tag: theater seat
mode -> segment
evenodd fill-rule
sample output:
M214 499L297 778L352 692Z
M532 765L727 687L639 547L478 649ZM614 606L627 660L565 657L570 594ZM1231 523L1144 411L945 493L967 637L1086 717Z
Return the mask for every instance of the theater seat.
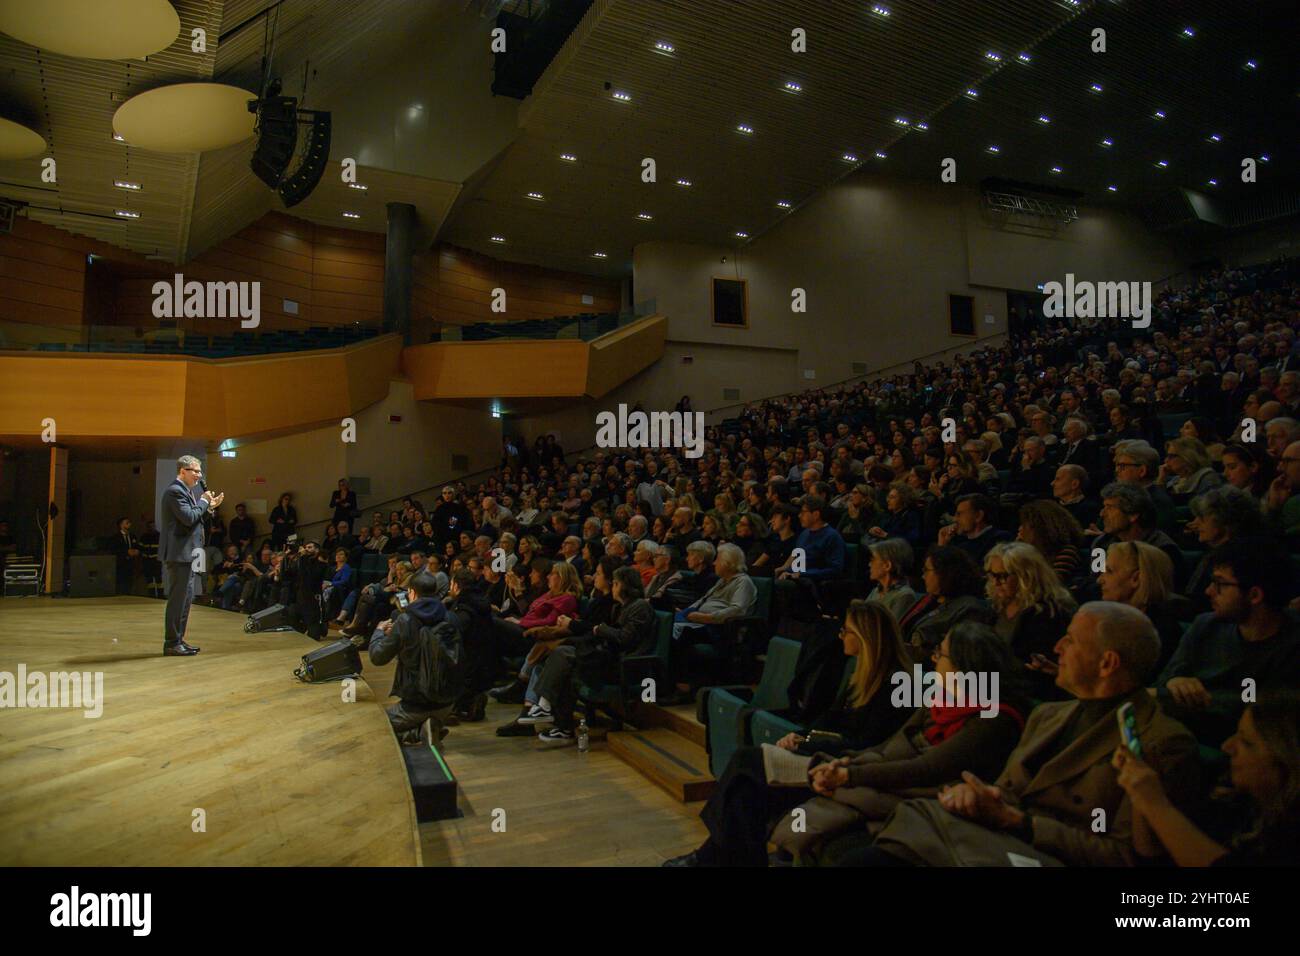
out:
M749 743L756 746L765 743L775 745L778 740L790 733L806 734L809 730L820 728L803 726L768 710L762 710L755 713L751 719ZM843 692L854 672L857 659L852 657L847 660L837 693L837 697Z
M667 687L673 616L670 612L656 611L656 646L653 654L625 656L620 663L620 680L615 684L589 685L581 682L578 691L578 698L588 704L588 717L592 716L596 707L603 706L618 719L628 718L635 709L635 704L642 699L645 679L653 680L657 696Z
M763 671L758 686L752 689L746 686L706 688L702 694L702 711L705 718L711 772L716 777L721 775L735 750L746 742L751 714L759 710L778 710L788 706L787 688L793 678L801 644L776 636L769 642Z

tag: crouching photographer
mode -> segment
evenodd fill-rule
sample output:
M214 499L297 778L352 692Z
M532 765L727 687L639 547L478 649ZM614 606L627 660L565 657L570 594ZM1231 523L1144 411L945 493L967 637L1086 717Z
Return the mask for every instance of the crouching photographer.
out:
M421 570L411 578L406 594L407 604L401 612L375 629L369 644L369 659L374 666L382 666L397 657L397 667L390 695L400 699L386 709L392 726L402 743L418 743L420 727L427 720L432 722L432 740L439 741L446 734L443 726L460 694L463 665L462 643L455 625L448 621L445 607L437 597L438 583L430 573Z

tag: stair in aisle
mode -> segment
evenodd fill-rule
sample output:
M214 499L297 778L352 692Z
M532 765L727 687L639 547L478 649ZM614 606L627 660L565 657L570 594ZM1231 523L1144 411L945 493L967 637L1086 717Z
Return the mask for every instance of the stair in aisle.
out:
M712 792L715 782L709 771L709 763L704 744L704 727L694 720L694 707L666 708L644 704L638 713L639 730L631 728L609 732L606 743L611 752L682 803L707 799Z

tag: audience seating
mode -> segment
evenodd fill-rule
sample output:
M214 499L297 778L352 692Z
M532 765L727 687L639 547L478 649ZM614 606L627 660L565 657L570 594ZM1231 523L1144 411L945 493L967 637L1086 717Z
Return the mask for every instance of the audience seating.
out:
M758 710L780 710L788 705L787 689L794 675L801 645L797 642L774 636L768 645L763 671L756 689L745 686L723 686L707 688L701 691L699 708L707 728L707 747L710 757L710 768L715 777L721 775L734 751L746 742L750 717Z

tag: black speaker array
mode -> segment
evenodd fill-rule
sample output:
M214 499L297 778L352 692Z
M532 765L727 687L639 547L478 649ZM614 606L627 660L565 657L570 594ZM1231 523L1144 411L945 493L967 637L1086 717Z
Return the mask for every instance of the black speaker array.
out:
M329 159L332 131L331 112L313 112L303 111L301 116L311 118L305 153L296 171L280 184L278 192L285 206L292 207L304 200L312 192L323 176Z
M272 189L278 189L286 174L297 145L298 130L297 101L292 97L273 97L251 102L248 108L258 116L258 140L251 162L251 167L255 174Z

